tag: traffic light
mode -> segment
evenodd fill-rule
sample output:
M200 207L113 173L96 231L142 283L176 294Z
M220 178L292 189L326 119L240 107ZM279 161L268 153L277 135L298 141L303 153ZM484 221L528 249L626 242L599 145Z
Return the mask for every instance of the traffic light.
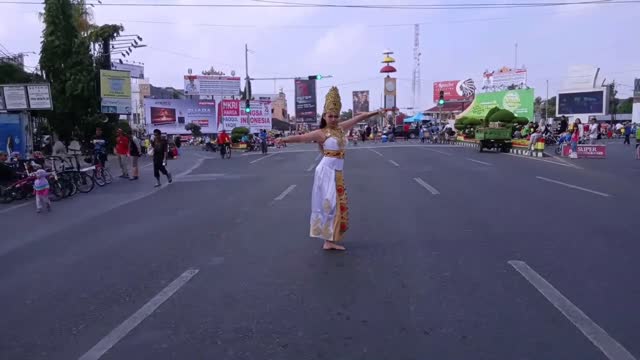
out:
M249 114L251 111L250 104L250 100L248 99L246 100L245 101L245 113Z
M312 75L308 76L308 79L311 80L322 80L323 78L323 76L321 75Z
M439 96L438 106L443 106L445 103L444 95L444 91L440 89Z

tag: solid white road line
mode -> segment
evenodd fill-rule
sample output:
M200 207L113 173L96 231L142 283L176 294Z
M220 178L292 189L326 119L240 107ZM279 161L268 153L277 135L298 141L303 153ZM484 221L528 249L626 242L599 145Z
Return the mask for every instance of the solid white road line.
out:
M605 197L609 197L610 195L608 194L592 190L578 186L566 183L560 181L547 178L539 176L536 176L536 178L545 181L553 183L567 187L591 193L597 195Z
M415 180L416 182L434 195L439 195L440 193L439 191L432 186L430 185L420 178L414 178L414 182Z
M278 201L279 201L284 199L296 186L297 185L291 185L286 189L278 196L273 200Z
M157 309L163 303L175 293L198 273L199 269L189 269L168 285L153 298L101 340L92 348L79 358L79 360L96 360L100 358L110 349Z
M186 170L179 174L175 176L177 177L181 177L189 174L197 168L201 166L205 159L201 158L197 160L195 164Z
M599 326L541 276L524 262L512 260L507 262L526 279L530 283L570 321L597 347L611 360L636 360L636 358Z
M305 170L308 172L309 172L314 169L317 165L314 163L313 163Z
M447 152L431 149L427 147L424 147L424 149L430 151L445 155L450 156L452 156L452 154Z
M395 166L398 167L400 166L398 163L392 160L389 160L390 163Z
M383 154L377 151L372 149L373 148L368 148L369 151L370 149L370 151L375 153L381 157L383 157Z
M527 159L544 162L567 167L575 167L570 164L565 164L560 162L552 161L534 157L514 154L508 153L501 153L501 154L515 157Z
M485 162L477 160L470 158L466 158L467 160L477 163L489 166L493 165L492 164Z
M250 162L250 164L253 164L258 162L262 160L270 157L276 155L276 153L271 153L271 154L264 156Z
M0 214L7 213L11 211L16 209L21 208L28 205L33 205L33 201L29 201L18 205L14 205L4 209L0 210Z

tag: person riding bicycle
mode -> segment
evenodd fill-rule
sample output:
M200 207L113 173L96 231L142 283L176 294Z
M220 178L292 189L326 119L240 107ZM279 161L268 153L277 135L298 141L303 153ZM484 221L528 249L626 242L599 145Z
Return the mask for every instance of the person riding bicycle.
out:
M217 142L220 148L220 153L222 157L224 157L226 153L227 149L228 146L230 152L230 146L231 140L229 136L224 129L218 134L217 138Z
M103 168L107 160L107 143L103 136L102 128L97 127L95 136L92 140L92 144L94 145L93 153L94 161L94 165L100 164Z

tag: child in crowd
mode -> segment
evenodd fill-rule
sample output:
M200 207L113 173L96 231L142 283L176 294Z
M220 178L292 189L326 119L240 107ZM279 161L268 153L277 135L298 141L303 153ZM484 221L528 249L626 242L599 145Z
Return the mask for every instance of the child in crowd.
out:
M36 171L36 179L33 186L35 194L36 200L37 212L40 213L42 209L42 205L46 203L47 210L51 212L51 204L50 200L48 196L49 192L49 183L47 179L47 174L45 170L41 169Z

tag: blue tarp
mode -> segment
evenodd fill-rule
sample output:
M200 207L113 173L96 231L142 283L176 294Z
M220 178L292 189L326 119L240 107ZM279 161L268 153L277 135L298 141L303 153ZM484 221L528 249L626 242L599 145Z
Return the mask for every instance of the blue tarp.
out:
M421 113L419 113L412 117L406 118L404 120L405 123L419 122L426 119L425 115Z

